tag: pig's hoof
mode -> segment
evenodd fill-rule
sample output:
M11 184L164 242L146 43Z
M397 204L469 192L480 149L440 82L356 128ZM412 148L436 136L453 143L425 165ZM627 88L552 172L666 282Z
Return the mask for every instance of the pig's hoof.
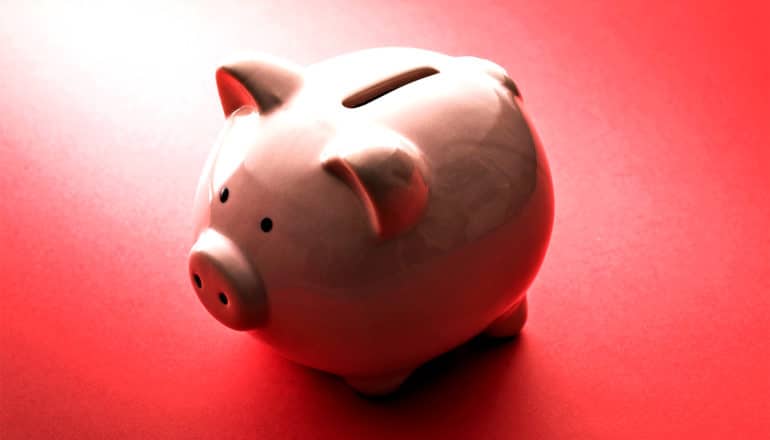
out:
M526 297L517 304L510 308L485 329L484 334L496 338L505 338L517 336L521 331L527 319L527 306Z
M360 394L369 397L378 397L387 395L392 393L398 389L411 373L410 371L389 375L369 377L345 377L344 379L350 387Z

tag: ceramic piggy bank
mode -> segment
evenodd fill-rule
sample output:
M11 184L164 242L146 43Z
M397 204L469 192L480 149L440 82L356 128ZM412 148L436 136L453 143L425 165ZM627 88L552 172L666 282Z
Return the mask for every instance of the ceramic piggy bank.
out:
M195 199L195 241L189 255L189 276L200 301L217 320L232 329L250 331L290 360L344 377L348 384L363 394L384 394L395 390L416 367L483 332L498 338L517 335L526 319L525 291L542 263L551 232L554 206L551 177L543 149L524 110L519 92L502 67L475 57L454 57L419 49L383 48L356 52L302 67L268 56L256 56L219 67L215 76L226 122L204 168Z

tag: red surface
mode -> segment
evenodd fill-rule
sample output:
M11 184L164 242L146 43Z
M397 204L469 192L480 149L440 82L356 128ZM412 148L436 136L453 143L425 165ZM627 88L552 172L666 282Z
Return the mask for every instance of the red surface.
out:
M3 5L0 9L0 356L0 437L267 438L450 438L770 438L770 13L768 3L639 1L635 2L475 2L466 9L461 2L395 6L387 0L310 5L294 2L189 6L138 4L114 6ZM490 58L507 67L518 84L548 152L556 190L556 220L550 251L530 294L530 320L519 342L493 346L473 343L421 371L400 395L383 403L363 400L334 378L293 365L249 337L229 330L210 317L194 296L186 273L192 198L199 170L222 122L214 80L216 62L238 50L259 49L307 63L350 50L379 45L409 45Z

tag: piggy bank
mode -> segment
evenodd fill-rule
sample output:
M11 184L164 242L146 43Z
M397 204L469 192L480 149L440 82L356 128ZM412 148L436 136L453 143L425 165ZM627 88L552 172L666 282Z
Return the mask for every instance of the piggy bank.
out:
M194 243L189 254L189 276L196 294L210 314L229 328L250 332L284 356L301 364L338 375L362 394L377 395L395 391L415 368L483 332L494 337L516 336L527 318L526 290L541 265L551 233L554 209L552 181L542 146L523 107L520 93L503 68L490 61L473 57L457 57L411 48L381 48L354 52L302 67L268 55L257 55L223 65L216 72L216 82L226 121L199 179L194 210Z

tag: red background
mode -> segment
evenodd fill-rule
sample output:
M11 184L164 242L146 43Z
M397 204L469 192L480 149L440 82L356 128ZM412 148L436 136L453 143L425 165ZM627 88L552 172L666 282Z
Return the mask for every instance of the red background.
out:
M388 438L770 438L770 3L633 1L537 2L443 2L341 1L314 4L294 2L223 2L62 6L58 3L0 6L0 437L117 437ZM306 64L350 50L383 45L405 45L489 58L506 67L520 88L547 150L554 178L557 207L551 248L530 293L531 318L520 340L499 346L474 342L423 369L392 399L376 402L360 399L338 379L291 364L245 334L230 331L210 317L196 299L187 277L186 254L191 241L191 204L198 173L223 121L214 84L214 70L221 58L241 50L265 50Z

